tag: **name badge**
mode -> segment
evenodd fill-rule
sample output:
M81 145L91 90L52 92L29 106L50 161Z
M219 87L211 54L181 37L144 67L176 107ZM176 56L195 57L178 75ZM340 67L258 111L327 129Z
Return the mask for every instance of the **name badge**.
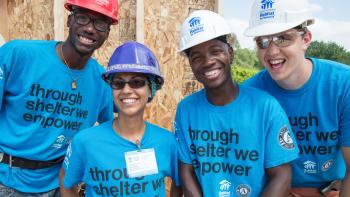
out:
M131 178L144 176L158 173L158 170L157 163L155 155L154 148L150 148L152 149L141 149L141 150L125 152L125 158L128 176Z

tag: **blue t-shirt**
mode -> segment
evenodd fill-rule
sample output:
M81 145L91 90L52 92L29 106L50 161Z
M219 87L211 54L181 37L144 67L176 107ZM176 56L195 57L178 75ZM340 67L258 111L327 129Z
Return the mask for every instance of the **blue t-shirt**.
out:
M134 143L123 138L113 130L112 125L113 120L83 131L76 135L67 151L66 157L63 166L65 170L64 185L68 189L81 182L86 183L86 196L130 196L137 197L152 196L165 197L165 187L164 178L167 176L171 177L178 185L179 183L177 161L177 152L175 139L173 134L166 130L147 122L145 132L139 147ZM125 153L131 151L139 150L139 148L144 149L154 149L158 169L158 173L134 178L129 178L126 168Z
M296 160L292 162L293 178L292 183L293 187L322 187L332 180L343 179L345 172L345 164L342 155L341 146L350 147L350 71L349 66L331 61L312 58L313 70L310 79L300 88L296 90L286 90L279 87L266 70L264 70L245 82L247 84L259 88L268 92L277 99L285 110L287 114L300 150L300 157Z
M281 107L275 99L266 93L257 89L243 86L239 86L239 93L235 100L224 106L214 106L207 100L205 88L187 97L179 103L177 110L174 127L177 138L179 154L179 159L184 163L193 165L198 180L201 186L204 196L249 196L254 197L259 196L267 182L267 175L264 169L275 167L297 158L298 150L293 142L294 138L290 132L290 128L287 117Z
M56 41L29 41L17 40L6 43L0 49L0 151L15 156L33 160L45 161L54 159L65 155L69 143L73 135L80 130L93 126L97 121L103 122L113 118L113 106L111 90L101 78L104 69L94 59L89 59L84 69L70 71L60 60L55 50ZM0 163L0 183L20 191L37 193L47 191L58 187L58 173L61 166L59 165L43 169L31 170L11 168L6 164ZM77 86L76 90L71 89L72 77L76 80Z

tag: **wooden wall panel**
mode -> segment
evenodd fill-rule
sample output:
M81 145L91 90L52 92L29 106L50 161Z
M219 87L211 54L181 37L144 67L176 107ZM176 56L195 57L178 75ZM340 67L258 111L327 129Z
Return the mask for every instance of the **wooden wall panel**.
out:
M198 90L201 86L195 79L186 58L179 55L177 51L178 47L179 35L182 23L185 19L193 10L204 9L214 10L215 5L215 1L211 0L180 0L176 1L162 0L144 0L144 24L145 44L151 48L156 54L160 63L162 73L165 78L165 84L161 90L157 92L156 96L146 111L146 118L152 122L171 130L177 105L180 100L186 95Z
M54 38L53 20L53 15L52 8L53 10L53 5L52 1L42 0L7 0L8 13L8 17L9 35L9 40L14 39L45 39L49 40Z
M102 65L107 66L109 59L116 47L120 45L124 42L136 39L136 0L119 0L119 23L116 25L112 25L108 40L106 40L103 46L94 53L94 56Z

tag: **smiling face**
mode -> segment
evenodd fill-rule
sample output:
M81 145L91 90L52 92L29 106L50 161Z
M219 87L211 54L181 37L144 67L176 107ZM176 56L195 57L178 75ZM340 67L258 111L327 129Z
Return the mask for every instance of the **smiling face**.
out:
M197 80L203 84L207 89L211 89L221 87L227 83L232 81L231 76L231 66L233 55L232 49L228 44L216 39L214 39L197 45L192 47L189 52L188 56L190 65L193 72Z
M135 73L119 73L114 75L111 83L120 84L124 82L128 82L133 81L133 85L126 83L123 88L119 89L113 89L113 94L114 102L118 109L120 115L133 116L139 115L143 118L143 113L147 103L149 97L151 94L146 75ZM142 80L146 82L144 86L140 87ZM134 88L130 87L135 86Z
M307 76L304 71L307 67L305 64L305 53L311 41L311 33L308 31L302 35L298 34L296 29L293 29L286 31L276 35L278 36L282 36L285 34L294 35L289 38L294 40L290 40L290 45L284 47L278 46L272 41L266 49L262 49L258 47L258 57L260 61L263 65L268 71L273 79L279 83L288 83L293 82L294 84L303 83L305 80L303 76ZM269 37L268 35L263 37ZM260 38L256 38L257 41Z
M75 9L73 14L69 15L67 25L69 28L69 34L68 39L77 52L82 55L90 55L97 49L103 45L104 41L108 38L109 32L109 24L107 31L103 32L96 29L94 25L94 21L99 21L103 20L110 24L111 20L109 18L99 13L84 9ZM84 25L79 24L77 21L82 16L87 16L92 20L88 24Z

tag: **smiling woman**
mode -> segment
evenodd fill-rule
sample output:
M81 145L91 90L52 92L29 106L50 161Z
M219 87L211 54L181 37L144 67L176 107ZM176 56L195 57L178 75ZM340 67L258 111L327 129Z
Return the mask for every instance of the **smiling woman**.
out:
M122 195L139 197L144 196L160 196L165 197L165 190L164 177L171 177L174 183L171 192L179 192L175 185L179 185L177 162L177 151L173 134L169 131L163 129L144 120L144 111L147 103L151 102L157 90L161 88L164 82L160 72L158 61L152 51L142 44L135 42L127 42L117 48L110 59L107 70L102 77L110 86L113 92L114 103L118 109L118 116L113 120L90 129L80 132L72 142L70 152L66 157L63 173L64 174L62 193L72 192L74 185L81 182L86 182L86 193L93 196L100 196L109 195L113 196ZM84 143L88 139L95 139L89 143ZM106 176L98 176L106 171ZM109 179L107 173L112 173Z

